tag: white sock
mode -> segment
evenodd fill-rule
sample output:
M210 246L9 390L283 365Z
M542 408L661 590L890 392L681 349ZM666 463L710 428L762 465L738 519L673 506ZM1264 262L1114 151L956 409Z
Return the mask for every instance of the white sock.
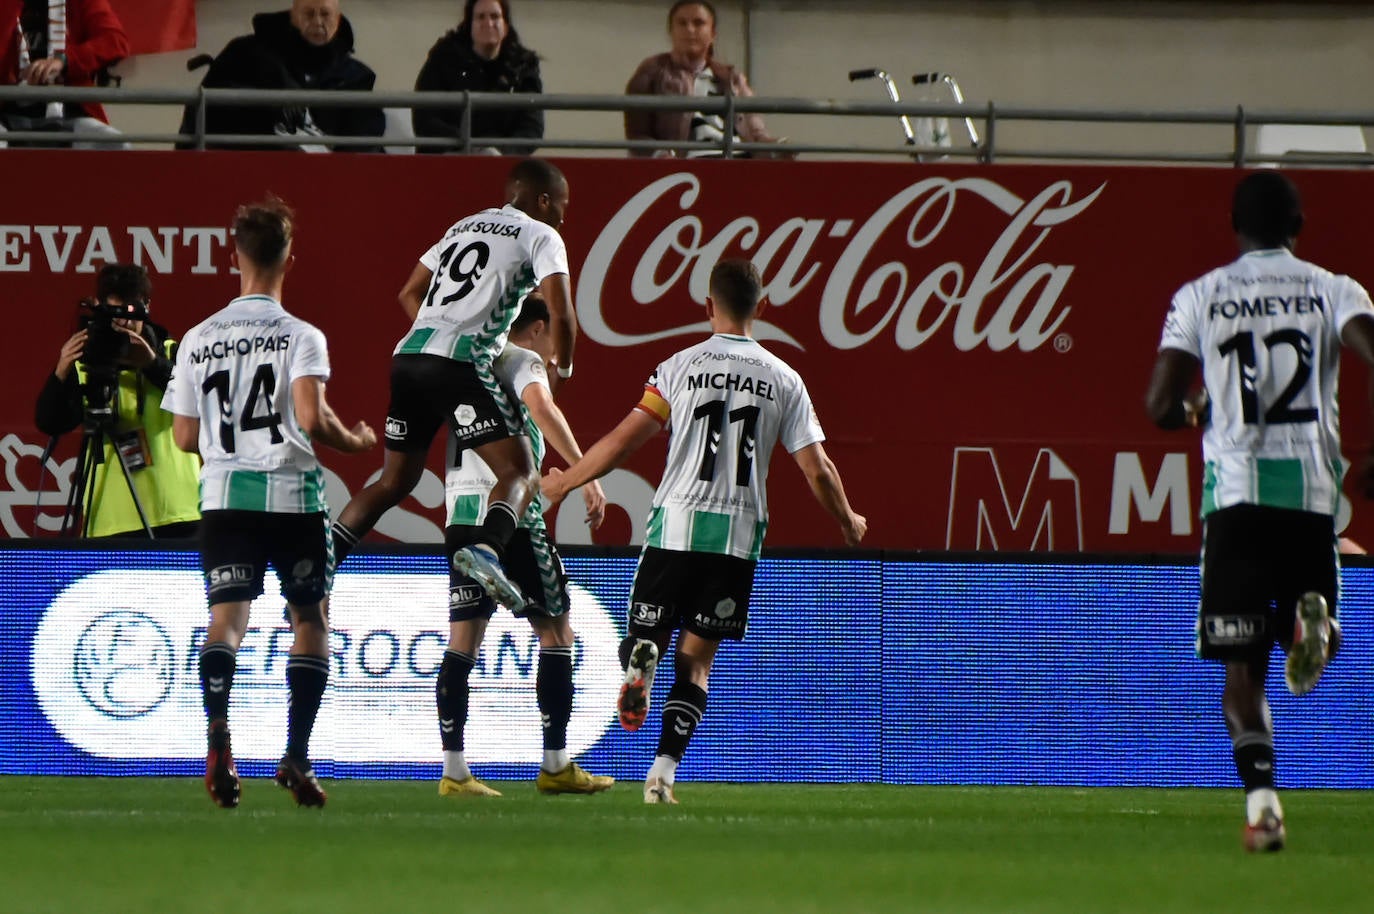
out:
M663 754L656 757L646 776L646 781L657 778L670 785L674 783L676 769L679 761Z
M564 749L545 749L542 769L551 774L555 774L564 770L570 763L568 751L565 747Z
M1281 805L1276 791L1271 788L1258 788L1246 794L1247 814L1247 820L1250 825L1257 825L1266 810L1272 810L1282 821L1283 815Z
M471 776L471 772L465 760L463 751L443 751L443 776L461 781Z

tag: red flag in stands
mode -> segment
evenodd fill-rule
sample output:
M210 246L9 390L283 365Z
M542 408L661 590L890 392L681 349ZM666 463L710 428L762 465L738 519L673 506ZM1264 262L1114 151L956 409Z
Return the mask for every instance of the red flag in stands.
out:
M120 20L129 39L131 56L194 48L196 43L195 0L111 0L111 4Z

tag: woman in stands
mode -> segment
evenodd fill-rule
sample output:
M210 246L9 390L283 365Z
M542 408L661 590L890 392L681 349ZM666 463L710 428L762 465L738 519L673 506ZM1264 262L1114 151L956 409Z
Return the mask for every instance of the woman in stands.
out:
M538 55L522 45L513 24L509 0L465 0L462 22L433 46L417 78L416 91L452 91L541 93L543 89ZM544 131L543 110L477 108L472 114L471 137L542 138ZM416 108L413 113L414 134L421 137L460 137L462 107L448 108ZM500 144L473 149L481 152L522 155L532 154L535 145ZM420 151L444 151L421 147Z
M712 4L703 0L677 0L670 9L667 21L672 50L644 59L626 86L626 94L676 95L702 97L730 95L746 97L754 94L742 72L714 56L714 43L717 37L716 12ZM625 136L631 140L654 140L722 143L726 124L721 114L696 111L669 111L636 110L625 113ZM732 127L736 139L747 142L782 142L769 134L760 114L737 114ZM713 150L668 149L664 150L632 150L631 155L688 156L719 157L721 152ZM775 156L789 158L795 155L779 151Z

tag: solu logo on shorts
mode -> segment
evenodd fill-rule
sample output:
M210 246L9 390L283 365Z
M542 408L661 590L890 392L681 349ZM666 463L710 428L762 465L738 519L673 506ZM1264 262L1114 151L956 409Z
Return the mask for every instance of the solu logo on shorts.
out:
M1245 644L1262 634L1265 628L1265 621L1263 617L1255 616L1211 616L1205 620L1207 640L1212 645L1228 645Z
M631 615L633 620L638 623L650 626L658 625L664 617L665 607L641 602L633 602L631 610Z
M407 423L403 420L395 419L391 417L387 417L385 424L385 437L392 439L404 439L407 433Z
M207 573L207 580L210 588L213 589L249 583L253 580L253 569L251 565L245 564L233 564L214 568Z
M480 585L462 584L450 587L449 603L450 607L469 606L476 606L482 599L484 592Z

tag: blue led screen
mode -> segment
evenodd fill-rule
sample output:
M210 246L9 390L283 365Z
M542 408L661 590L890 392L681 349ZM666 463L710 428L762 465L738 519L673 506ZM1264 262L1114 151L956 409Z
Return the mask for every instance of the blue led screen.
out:
M1197 574L1191 564L903 557L849 559L768 558L760 563L746 642L724 644L713 671L708 709L680 771L693 780L1086 785L1235 786L1219 703L1222 669L1193 657ZM207 619L196 556L189 552L9 546L0 550L7 609L0 619L0 773L198 775L203 769L204 736L196 662ZM446 639L446 574L438 555L365 555L351 557L332 597L331 682L311 747L320 774L338 777L437 777L439 752L432 683ZM1314 694L1296 700L1285 692L1277 659L1270 680L1281 786L1374 787L1373 704L1364 672L1372 666L1369 609L1374 600L1374 572L1361 566L1344 570L1342 608L1346 639L1341 653ZM566 561L574 590L577 695L568 745L589 769L629 780L641 779L655 751L661 702L672 679L671 662L661 669L648 724L628 734L615 723L614 702L620 679L616 653L635 559L576 553ZM466 755L484 778L530 778L540 758L540 729L533 688L538 646L525 622L497 614L474 672ZM243 774L266 775L283 749L286 700L283 665L291 634L280 620L281 600L273 594L257 601L234 683L231 724Z

